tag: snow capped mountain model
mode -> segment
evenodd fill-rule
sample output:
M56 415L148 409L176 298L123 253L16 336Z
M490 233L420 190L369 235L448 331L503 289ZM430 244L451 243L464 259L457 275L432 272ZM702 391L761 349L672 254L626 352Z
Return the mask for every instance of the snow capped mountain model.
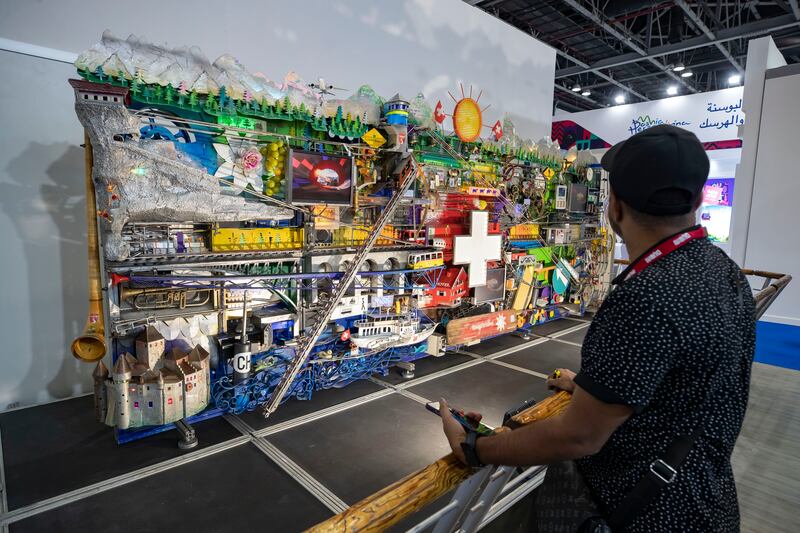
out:
M358 348L375 349L413 345L424 341L433 333L437 325L436 323L421 324L419 317L410 315L387 314L389 315L371 315L365 319L357 320L354 325L358 331L351 335L350 339Z

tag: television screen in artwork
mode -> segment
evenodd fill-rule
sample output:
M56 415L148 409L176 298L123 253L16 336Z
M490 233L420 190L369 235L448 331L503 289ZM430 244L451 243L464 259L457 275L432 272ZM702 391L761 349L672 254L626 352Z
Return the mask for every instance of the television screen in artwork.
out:
M315 204L350 205L352 196L352 180L353 168L352 159L348 157L311 152L292 151L290 158L290 199L293 204Z
M495 301L504 299L505 293L505 268L499 268L497 269L488 269L486 285L474 288L475 304L479 303Z

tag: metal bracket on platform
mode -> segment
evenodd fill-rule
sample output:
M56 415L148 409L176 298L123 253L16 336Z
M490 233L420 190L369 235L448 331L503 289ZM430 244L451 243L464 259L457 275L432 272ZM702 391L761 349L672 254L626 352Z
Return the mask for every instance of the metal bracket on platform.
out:
M395 365L401 372L401 376L405 379L413 379L415 376L415 364L412 362L400 362Z
M184 450L188 450L197 447L199 443L194 428L183 419L175 422L175 426L180 436L177 444L179 449Z

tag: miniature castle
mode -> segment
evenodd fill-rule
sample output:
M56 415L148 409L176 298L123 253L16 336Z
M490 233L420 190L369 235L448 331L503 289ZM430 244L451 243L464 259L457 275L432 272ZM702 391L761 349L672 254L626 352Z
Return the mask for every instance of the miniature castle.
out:
M210 385L210 354L199 345L187 353L175 346L167 352L165 338L152 326L148 326L135 338L135 357L129 353L120 354L110 372L100 360L93 373L96 414L98 420L121 429L152 425L159 425L174 422L202 411L208 405Z

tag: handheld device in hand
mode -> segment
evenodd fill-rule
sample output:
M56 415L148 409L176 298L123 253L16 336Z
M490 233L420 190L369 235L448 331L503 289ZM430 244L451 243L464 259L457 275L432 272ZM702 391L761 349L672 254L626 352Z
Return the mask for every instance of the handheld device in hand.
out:
M494 429L480 422L468 418L460 411L450 408L449 407L450 412L454 419L462 425L466 429L474 431L481 435L489 436L494 434ZM430 411L440 416L441 416L439 401L426 403L426 408Z

